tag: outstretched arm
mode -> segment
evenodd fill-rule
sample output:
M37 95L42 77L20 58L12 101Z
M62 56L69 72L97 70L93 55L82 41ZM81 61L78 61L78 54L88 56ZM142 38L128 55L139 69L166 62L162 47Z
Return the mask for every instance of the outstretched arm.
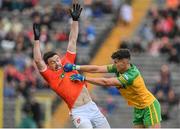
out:
M107 67L106 65L101 66L95 65L83 65L79 66L76 67L78 68L79 67L79 71L80 70L84 72L95 73L107 73L108 72Z
M85 80L90 83L93 84L103 86L121 86L119 80L116 78L94 78L86 77Z
M79 4L73 4L73 9L71 10L70 11L71 16L73 20L72 24L71 25L70 33L69 37L69 41L67 50L71 52L76 53L76 46L78 35L79 29L78 20L80 16L82 9Z
M101 86L112 86L121 87L122 86L120 82L117 78L113 77L114 78L96 78L86 77L80 74L75 74L70 77L72 81L82 81L80 82L86 81L93 84Z
M40 72L44 71L47 67L44 61L43 61L40 49L40 44L39 40L40 34L40 25L35 23L33 25L34 34L34 38L35 42L33 44L33 57L38 69L40 70L38 71L42 71Z
M79 70L84 72L95 73L108 73L107 65L100 66L96 65L81 65L69 64L69 63L64 66L64 71L68 72L74 70Z

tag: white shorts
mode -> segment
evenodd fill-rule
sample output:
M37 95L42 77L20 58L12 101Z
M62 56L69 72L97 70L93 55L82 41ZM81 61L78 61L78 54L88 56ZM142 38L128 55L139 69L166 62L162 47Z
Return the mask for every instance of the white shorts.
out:
M76 128L110 128L110 126L104 115L102 114L96 105L93 101L90 101L90 102L82 106L75 108L72 109L71 114L70 113L73 122Z

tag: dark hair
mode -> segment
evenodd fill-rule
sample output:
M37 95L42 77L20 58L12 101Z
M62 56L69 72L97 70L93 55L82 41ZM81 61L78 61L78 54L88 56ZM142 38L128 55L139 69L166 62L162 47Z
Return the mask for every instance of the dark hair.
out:
M122 58L130 59L131 56L130 53L129 49L119 49L119 50L113 53L111 57L113 59L124 59Z
M57 53L50 51L48 52L47 52L44 54L43 59L44 60L47 65L48 63L48 59L54 56L55 55L59 55Z

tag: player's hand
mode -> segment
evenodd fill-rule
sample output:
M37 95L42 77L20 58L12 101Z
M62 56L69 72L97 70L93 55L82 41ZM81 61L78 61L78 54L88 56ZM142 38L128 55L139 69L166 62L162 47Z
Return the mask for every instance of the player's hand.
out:
M80 5L81 4L73 4L73 9L70 9L70 13L73 20L74 21L78 21L79 18L81 13L82 9Z
M40 36L40 24L34 23L33 25L34 39L35 40L39 40Z
M84 76L80 74L75 74L73 75L69 78L73 81L81 81L81 82L85 81L85 76Z
M69 72L73 70L76 70L76 66L77 65L68 63L66 64L65 64L63 68L65 72Z

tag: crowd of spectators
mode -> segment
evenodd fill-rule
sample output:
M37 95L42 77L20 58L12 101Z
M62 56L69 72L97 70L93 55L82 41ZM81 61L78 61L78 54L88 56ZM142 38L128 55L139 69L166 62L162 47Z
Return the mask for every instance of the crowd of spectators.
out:
M41 5L42 0L13 0L15 1L7 0L3 0L1 2L0 29L0 53L1 51L0 66L4 66L5 76L5 85L4 96L9 97L13 97L20 93L24 97L28 96L29 91L28 90L32 88L43 88L46 84L39 75L39 74L35 69L34 64L32 58L32 51L33 37L32 24L33 22L40 23L42 26L41 35L40 39L42 52L53 50L61 52L61 46L67 43L70 29L69 25L71 21L69 15L68 11L72 1L66 1L51 3L51 6L47 3ZM111 13L113 12L113 4L109 2L110 3L104 3L101 1L92 1L86 0L83 7L84 9L80 22L80 32L78 40L78 45L89 47L87 46L95 42L96 34L96 30L95 26L91 22L92 19L98 19L102 18L104 14Z
M143 38L148 40L149 42L148 47L148 51L151 55L156 56L160 54L165 54L163 55L168 56L168 61L171 63L179 63L180 61L180 10L180 2L177 0L169 1L171 0L166 0L165 4L164 6L160 8L157 6L153 6L149 11L148 16L147 16L149 21L148 23L144 25L144 27L142 31L142 36Z
M180 10L180 2L177 0L172 0L174 1L168 0L164 0L165 2L163 6L161 2L161 6L155 5L154 5L150 8L146 17L145 22L140 28L138 36L135 36L135 38L130 40L129 39L125 37L122 41L120 48L129 48L133 51L139 53L146 51L151 55L154 56L159 56L160 54L166 56L169 63L173 63L178 64L180 63Z

